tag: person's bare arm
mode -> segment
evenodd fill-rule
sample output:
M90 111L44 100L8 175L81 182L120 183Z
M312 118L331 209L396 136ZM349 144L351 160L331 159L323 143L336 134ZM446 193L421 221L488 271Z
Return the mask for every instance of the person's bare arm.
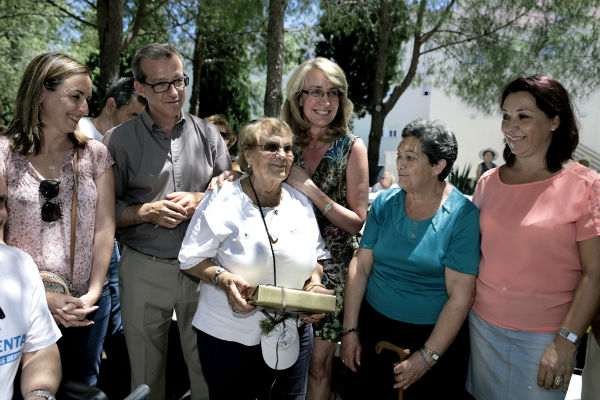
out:
M577 287L570 307L562 323L562 327L576 334L581 338L595 315L600 305L600 293L598 289L600 285L600 237L595 237L584 241L578 242L579 252L582 265L582 277ZM574 364L576 345L557 334L554 340L546 350L541 360L537 380L538 385L548 389L558 387L554 383L555 377L561 377L561 384L564 392L568 390Z
M363 300L366 289L367 282L372 269L373 259L373 249L359 248L357 255L352 259L350 263L346 282L344 300L344 330L358 329L358 320L361 304ZM358 372L356 367L360 365L362 349L357 330L343 336L340 352L342 356L342 362L353 371Z
M58 389L62 375L61 364L58 346L54 344L46 348L31 352L23 353L21 361L22 370L20 386L21 392L24 397L33 390L37 388L45 388L55 394ZM34 399L32 396L30 399Z
M113 169L109 168L99 177L95 180L98 196L95 215L94 236L93 242L92 263L87 293L80 297L82 304L72 303L52 311L60 317L57 321L66 326L71 322L76 324L71 326L86 326L79 323L87 320L87 314L96 309L92 307L97 303L101 296L106 276L112 255L114 245L115 221L114 178Z
M243 314L248 313L256 308L246 302L246 298L250 285L239 275L226 271L217 276L217 287L225 292L229 303L233 309L237 310L238 313ZM212 279L219 266L211 259L208 258L191 268L183 271L204 281L210 284L214 284Z
M343 230L351 234L355 234L360 231L365 221L367 213L369 187L368 184L368 163L366 146L362 140L358 139L353 145L348 162L346 174L346 180L347 192L346 197L349 208L344 207L334 202L330 211L324 215L334 224ZM326 194L321 191L308 175L305 170L294 165L286 181L289 184L306 195L319 210L323 211L331 199Z
M84 296L88 306L96 304L101 295L105 279L111 259L114 247L115 225L115 208L114 185L114 177L112 169L108 169L106 172L96 179L96 184L98 195L96 210L94 232L92 265L88 293Z
M443 307L433 330L425 344L429 349L442 356L454 340L464 322L474 300L476 275L472 275L458 272L446 267L445 272L446 288L448 295L448 299ZM393 387L405 389L422 377L427 371L427 365L423 358L427 360L428 366L433 367L437 361L428 355L415 350L406 360L394 367L393 371L396 377L396 383Z

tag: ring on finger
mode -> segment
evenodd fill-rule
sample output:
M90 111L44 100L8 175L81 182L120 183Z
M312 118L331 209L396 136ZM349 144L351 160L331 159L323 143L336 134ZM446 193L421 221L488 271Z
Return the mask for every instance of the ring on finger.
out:
M401 382L402 381L404 380L403 374L399 374L399 378Z
M234 306L232 306L232 310L234 313L238 313L239 312L237 308Z
M554 385L556 386L560 386L562 383L562 376L556 376L554 379Z

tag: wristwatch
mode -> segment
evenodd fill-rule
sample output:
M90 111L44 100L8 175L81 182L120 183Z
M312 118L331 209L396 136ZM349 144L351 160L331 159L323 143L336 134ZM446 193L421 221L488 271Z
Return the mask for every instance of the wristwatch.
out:
M212 277L212 283L216 286L218 287L218 279L219 275L227 271L225 268L221 267L219 267L214 273Z
M41 389L37 389L32 391L26 395L25 400L26 400L32 397L41 397L47 400L56 400L56 399L53 393L48 390Z
M332 210L332 207L334 202L331 198L330 200L324 208L322 212L323 215L327 214L328 212Z
M435 361L438 361L440 357L440 355L428 347L424 345L423 346L421 350Z
M557 332L557 335L561 336L572 343L578 346L581 340L577 334L566 329L561 327Z

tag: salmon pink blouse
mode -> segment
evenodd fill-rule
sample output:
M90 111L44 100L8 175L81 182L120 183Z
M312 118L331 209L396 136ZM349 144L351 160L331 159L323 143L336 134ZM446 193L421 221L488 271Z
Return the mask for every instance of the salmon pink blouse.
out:
M476 295L473 311L490 323L508 329L536 332L554 332L560 327L573 299L574 293L582 275L582 267L577 243L600 235L600 175L576 162L549 179L531 183L511 185L504 184L499 177L500 167L487 172L478 183L473 200L480 209L480 223L482 255L476 287Z

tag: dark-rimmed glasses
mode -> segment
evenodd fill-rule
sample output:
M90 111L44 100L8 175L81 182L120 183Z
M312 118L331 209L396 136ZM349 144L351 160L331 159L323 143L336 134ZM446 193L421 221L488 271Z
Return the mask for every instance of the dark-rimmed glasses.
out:
M293 148L292 144L284 144L283 146L278 143L274 142L266 142L265 144L259 145L261 144L254 145L252 146L261 147L265 151L271 153L277 153L281 148L286 153L292 153Z
M176 79L170 82L159 82L152 84L146 82L142 82L143 85L149 86L153 89L154 93L163 93L169 91L171 84L176 89L183 89L189 85L189 77L184 74L184 77Z
M329 100L336 99L340 97L341 93L337 90L333 89L334 90L324 91L321 89L310 89L306 90L302 90L301 93L304 93L316 98L322 98L326 93Z
M51 222L56 221L62 218L61 210L59 204L50 202L50 200L56 197L59 192L59 188L60 180L52 179L42 180L40 183L39 189L42 195L46 200L41 209L42 220L46 222Z

